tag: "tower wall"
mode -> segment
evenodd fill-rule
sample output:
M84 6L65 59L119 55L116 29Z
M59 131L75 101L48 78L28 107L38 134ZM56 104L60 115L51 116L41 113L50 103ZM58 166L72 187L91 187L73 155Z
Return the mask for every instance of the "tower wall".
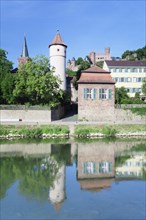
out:
M66 76L65 72L66 68L66 46L62 45L51 45L50 48L50 64L52 69L54 66L54 75L59 76L61 80L61 89L66 90Z

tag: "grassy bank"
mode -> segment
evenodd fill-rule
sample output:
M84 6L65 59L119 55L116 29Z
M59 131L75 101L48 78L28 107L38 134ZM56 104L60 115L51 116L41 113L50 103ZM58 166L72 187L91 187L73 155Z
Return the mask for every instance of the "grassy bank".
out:
M63 137L68 138L70 137L70 133L69 126L65 125L26 125L1 125L0 128L0 137L3 138L10 138L14 137L23 138L54 138ZM142 124L137 124L125 125L119 124L121 125L87 125L83 124L85 125L75 125L74 130L74 134L73 136L77 138L102 137L108 137L129 136L135 136L142 135L142 136L146 134L146 125Z
M137 124L121 125L122 124L118 125L118 124L116 125L77 125L75 128L75 135L80 138L85 137L106 136L104 137L126 136L128 136L141 134L146 132L146 125L140 124L142 125Z
M14 125L1 125L0 128L0 136L4 138L5 137L12 137L29 138L36 138L53 137L68 137L69 133L69 129L68 126L64 125L60 126L56 125L42 126L44 125L38 126L36 125L32 126L26 125L28 126L20 125L22 126Z

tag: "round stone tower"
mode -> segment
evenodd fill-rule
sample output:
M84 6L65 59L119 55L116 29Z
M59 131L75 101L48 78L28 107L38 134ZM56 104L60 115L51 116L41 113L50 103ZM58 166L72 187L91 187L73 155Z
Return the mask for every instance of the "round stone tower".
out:
M66 51L67 45L65 45L60 35L59 31L57 31L57 33L51 44L49 45L50 51L50 65L52 69L53 70L55 75L60 77L61 81L61 83L60 87L62 90L66 90L66 72L65 74L66 66Z

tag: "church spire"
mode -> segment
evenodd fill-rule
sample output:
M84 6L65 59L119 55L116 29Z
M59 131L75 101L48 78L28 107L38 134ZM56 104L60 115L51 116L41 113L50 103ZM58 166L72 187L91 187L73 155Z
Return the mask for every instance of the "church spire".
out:
M18 58L18 62L19 64L23 64L26 63L29 58L28 47L27 46L26 37L24 34L24 41L22 49L22 53L20 57Z
M20 56L25 57L29 57L28 48L27 48L26 35L24 35L24 42L22 51L22 55Z

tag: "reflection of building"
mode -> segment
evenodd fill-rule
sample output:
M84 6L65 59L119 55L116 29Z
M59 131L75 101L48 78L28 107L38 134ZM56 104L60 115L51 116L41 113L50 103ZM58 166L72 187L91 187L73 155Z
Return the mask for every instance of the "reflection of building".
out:
M102 144L98 145L93 144L90 148L89 145L82 145L78 146L78 170L77 177L80 183L80 187L83 189L98 191L102 188L108 187L111 185L112 179L110 178L114 177L114 153L112 145L107 148L107 145Z
M138 154L135 155L125 161L123 164L116 167L116 178L136 178L134 177L141 178L143 176L143 172L144 168L146 171L146 156L143 154L140 155Z
M101 178L96 178L94 179L85 179L79 180L80 184L80 188L83 189L92 191L96 191L97 192L104 188L107 188L111 186L113 179L114 178L106 178L102 179L104 178L100 179Z
M92 150L88 145L83 145L85 146L79 146L78 149L78 179L90 178L94 178L101 177L99 178L106 177L114 177L114 152L112 148L107 149L107 147L95 145L92 146ZM106 151L106 155L105 153Z
M56 209L60 208L61 205L65 198L65 165L62 165L59 169L56 176L53 186L53 187L50 188L49 194L49 198L52 203Z

